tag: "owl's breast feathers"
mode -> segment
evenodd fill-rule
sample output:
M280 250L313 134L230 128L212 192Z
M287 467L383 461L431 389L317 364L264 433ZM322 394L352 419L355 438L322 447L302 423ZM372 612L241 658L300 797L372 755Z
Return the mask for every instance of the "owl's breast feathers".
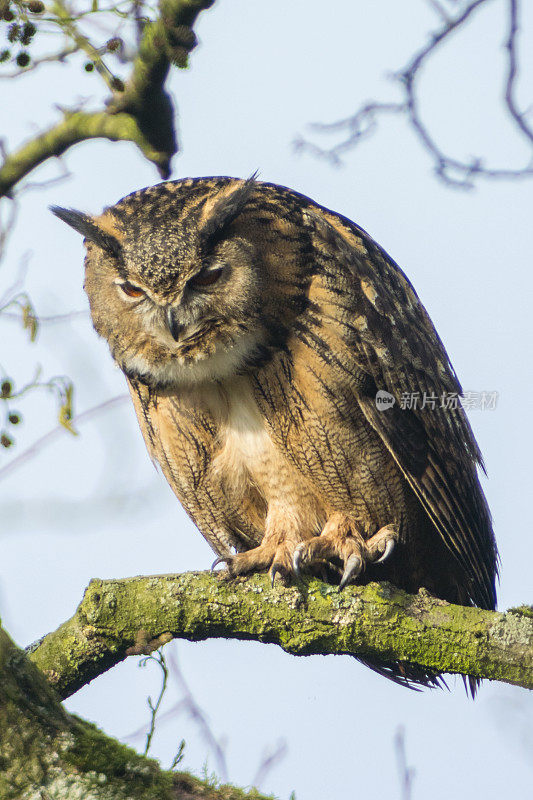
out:
M178 397L173 392L155 393L139 382L129 381L130 389L143 435L152 458L160 465L166 477L190 516L218 553L226 553L232 547L240 551L259 544L263 538L267 515L281 514L287 526L291 518L296 527L318 536L327 518L326 506L317 491L277 445L265 417L261 413L254 397L252 380L245 375L224 386L190 388Z

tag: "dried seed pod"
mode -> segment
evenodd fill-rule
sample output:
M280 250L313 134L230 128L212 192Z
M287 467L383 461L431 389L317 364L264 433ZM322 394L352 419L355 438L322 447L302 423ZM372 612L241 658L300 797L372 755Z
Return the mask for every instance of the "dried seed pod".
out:
M31 60L30 56L27 52L23 51L18 54L16 58L16 62L18 66L23 68L28 66Z

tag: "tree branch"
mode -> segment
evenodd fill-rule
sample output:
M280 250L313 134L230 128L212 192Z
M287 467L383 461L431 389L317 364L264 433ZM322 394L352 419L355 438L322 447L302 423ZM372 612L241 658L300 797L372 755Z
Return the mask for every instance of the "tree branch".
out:
M161 0L158 19L145 25L137 54L134 60L130 77L125 86L102 65L101 71L108 85L115 90L105 109L94 114L80 111L66 112L63 120L6 157L0 169L0 197L9 196L18 183L45 160L62 154L73 145L91 138L105 138L111 141L129 141L134 143L148 160L155 164L164 179L169 176L171 158L177 151L174 123L174 108L164 86L171 63L184 67L187 63L187 55L197 42L191 28L200 12L212 6L215 0ZM97 52L85 39L70 31L76 46L83 47L90 53ZM57 14L63 7L61 3L56 3Z
M130 141L137 145L146 158L157 166L162 173L166 174L170 157L168 152L155 149L143 133L134 117L125 113L111 115L106 112L87 113L79 112L66 112L64 120L24 145L17 151L7 156L0 170L0 196L9 194L14 187L35 168L49 158L60 156L73 145L91 138L105 138L111 141Z
M423 148L430 156L435 174L445 183L455 188L472 189L477 177L500 180L532 178L533 174L533 151L524 167L513 168L488 166L479 156L468 159L456 158L445 153L430 130L430 125L424 121L418 90L418 82L424 68L437 49L451 40L458 30L463 29L473 15L492 0L474 0L466 5L456 17L449 16L439 4L430 0L431 5L439 14L443 25L428 37L427 43L415 53L405 67L391 75L400 87L402 98L400 102L371 101L363 104L354 114L331 123L314 123L309 127L318 133L337 133L343 135L340 141L331 147L323 147L300 136L295 139L294 146L298 152L308 151L313 155L328 160L333 166L341 166L343 154L354 148L365 138L375 132L382 118L391 115L403 117ZM509 33L505 44L508 62L504 96L505 106L511 119L519 130L533 144L533 131L527 121L527 114L519 110L515 97L518 69L517 38L519 30L519 0L507 0Z
M531 143L533 143L533 129L526 123L526 115L519 110L515 97L516 83L518 75L518 65L517 46L516 41L519 30L518 23L518 0L509 0L509 35L505 46L508 53L508 72L505 90L505 102L511 116L514 120L518 127Z
M293 655L328 654L348 654L382 662L405 661L439 672L453 672L533 688L533 612L526 607L502 613L452 605L424 594L409 595L386 583L347 588L341 593L337 588L312 579L306 586L270 588L266 576L229 580L207 573L187 573L183 575L140 577L123 580L92 580L74 616L30 648L30 657L64 699L88 682L132 654L147 653L175 637L194 641L221 637L277 644Z

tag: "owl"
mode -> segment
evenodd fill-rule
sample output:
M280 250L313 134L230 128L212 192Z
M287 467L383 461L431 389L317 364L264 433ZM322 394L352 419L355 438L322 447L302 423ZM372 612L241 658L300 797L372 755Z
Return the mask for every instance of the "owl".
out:
M444 600L494 609L497 551L487 504L476 472L482 458L460 402L461 388L440 339L406 275L361 227L292 190L256 180L210 177L165 182L131 194L96 216L56 207L52 211L86 238L85 282L94 328L107 340L112 356L126 377L147 449L194 522L232 576L268 570L273 581L314 572L340 584L386 579L412 593L423 588Z

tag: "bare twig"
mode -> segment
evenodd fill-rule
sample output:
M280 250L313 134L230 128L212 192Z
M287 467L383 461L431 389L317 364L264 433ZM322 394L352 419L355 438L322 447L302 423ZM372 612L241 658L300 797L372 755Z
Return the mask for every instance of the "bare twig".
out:
M178 682L181 698L166 711L158 716L158 726L174 719L183 712L188 715L199 731L201 737L206 744L209 750L213 752L220 776L227 781L228 771L227 764L223 747L211 729L204 711L197 702L190 689L183 673L175 656L170 655L169 659L171 670L165 666L165 675L161 692L154 708L149 698L149 706L152 712L151 723L147 734L145 725L123 738L124 741L134 741L142 735L146 735L148 749L155 727L155 717L159 709L160 701L164 693L163 687L166 691L168 674ZM184 746L184 742L179 748L171 769L178 763L181 758ZM140 660L140 665L144 665L152 656ZM145 754L149 751L145 748Z
M2 467L0 469L0 480L7 477L30 460L35 457L46 447L66 432L65 426L60 424L54 428L37 440L29 447ZM78 426L93 419L97 416L104 412L112 409L123 403L128 399L127 395L121 395L103 402L72 418L71 423L77 427Z
M184 675L179 666L178 661L174 654L170 654L169 659L171 667L171 674L178 684L183 696L182 703L182 707L197 726L202 737L213 754L217 765L217 772L223 781L228 781L228 771L226 759L224 751L219 741L215 736L210 727L205 714L196 701L187 683Z
M453 157L444 152L431 134L422 117L417 91L417 81L425 64L438 48L464 26L475 12L492 0L476 0L470 3L454 18L450 17L440 4L430 0L431 4L438 12L443 22L442 27L430 35L428 43L415 54L407 65L392 76L401 87L404 96L402 101L397 103L374 101L366 103L353 115L329 124L311 125L312 130L324 133L345 133L345 137L333 147L324 148L300 136L294 141L295 148L325 159L335 166L342 164L342 155L359 144L361 140L375 131L381 117L393 114L405 117L417 139L431 157L436 175L449 186L467 189L472 188L476 178L497 179L521 179L533 176L533 151L528 162L521 168L494 167L485 165L480 157L464 160ZM533 144L533 131L527 124L525 114L519 111L514 96L518 71L516 41L518 30L518 0L509 0L509 33L506 45L508 53L508 70L505 93L505 106L519 128Z
M157 716L159 709L167 688L168 676L168 670L164 656L160 648L155 655L151 654L142 658L138 666L145 667L148 662L153 661L158 665L162 673L162 683L155 705L152 701L151 697L148 697L147 702L150 712L150 722L149 729L146 735L146 740L144 754L146 756L150 749L152 740L155 730Z
M258 789L264 782L269 772L270 772L284 759L287 754L288 750L285 740L280 740L277 744L275 748L268 753L264 755L259 765L251 785Z
M405 741L405 731L403 727L399 727L395 735L394 741L401 788L401 796L402 800L411 800L412 794L412 787L416 772L413 767L408 766L407 759Z
M62 63L71 55L79 51L80 47L76 44L66 47L59 51L37 59L33 59L28 66L20 69L5 73L0 73L0 80L10 80L18 78L31 73L31 72L36 70L44 64L49 63Z
M61 156L57 156L57 160L60 170L59 174L51 178L41 181L36 181L26 182L24 185L24 192L38 190L36 191L44 190L62 183L66 180L71 177L72 173L70 172Z
M178 749L169 768L170 771L174 770L178 764L183 760L184 754L186 744L183 738L178 746Z
M43 316L36 316L35 318L39 325L44 324L56 324L70 322L77 319L83 318L88 319L89 315L89 310L77 310L79 311L66 312L62 314ZM0 307L0 312L2 315L2 319L6 319L12 321L20 321L22 315L20 314L4 311Z
M5 201L10 203L9 211L7 214L7 219L4 223L0 216L0 264L3 259L6 251L6 247L8 239L15 226L18 210L18 203L13 199L7 197Z
M438 0L427 0L428 3L444 22L449 23L451 19L446 9L442 7Z
M509 112L519 128L532 144L533 142L533 129L527 124L525 114L519 111L516 103L515 96L516 82L518 74L518 70L517 47L516 42L518 31L518 0L509 0L509 35L506 43L506 47L508 54L508 72L505 90L505 101Z
M89 38L81 32L75 22L70 8L61 0L54 0L52 10L53 14L52 19L73 42L77 50L82 50L93 63L95 68L112 92L116 90L116 79L112 72L103 60L101 50L93 45Z

